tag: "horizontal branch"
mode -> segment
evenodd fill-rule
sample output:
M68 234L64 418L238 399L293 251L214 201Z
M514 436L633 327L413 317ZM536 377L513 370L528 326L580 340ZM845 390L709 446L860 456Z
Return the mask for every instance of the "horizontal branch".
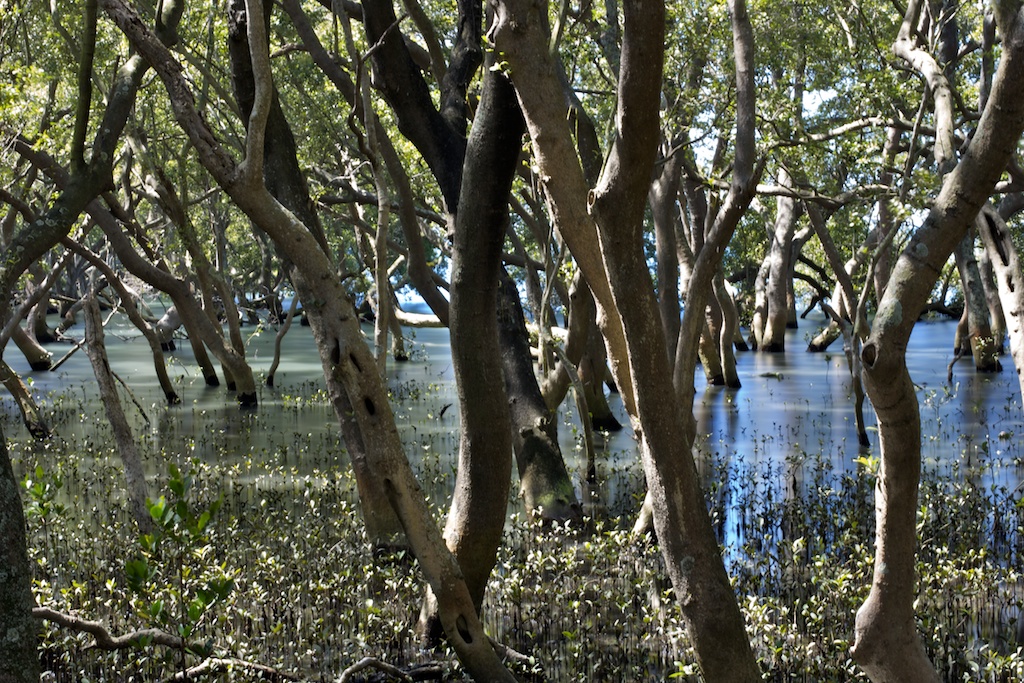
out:
M92 635L95 641L95 647L105 650L119 650L132 648L144 643L148 643L177 649L188 648L187 643L181 638L158 629L142 629L124 635L114 636L109 631L101 622L87 620L71 615L62 613L46 607L37 607L32 610L33 617L55 623L62 627Z
M779 185L757 184L756 189L756 195L786 197L807 202L812 202L834 210L853 202L866 198L872 198L893 192L892 186L881 184L871 184L858 186L852 190L832 196L820 194L815 190L789 187ZM712 180L700 179L715 189L727 190L730 186L728 182L723 180Z
M87 620L44 607L37 607L32 610L33 617L54 623L67 629L92 635L95 641L95 647L105 650L123 650L145 645L156 645L195 652L184 639L159 629L143 629L119 636L113 636L101 622ZM265 665L237 658L208 657L196 665L177 673L169 680L176 681L192 680L201 676L230 670L236 668L257 672L264 680L281 681L295 681L302 680L299 676Z
M260 680L279 681L300 681L301 677L269 666L233 657L226 658L210 657L198 664L183 671L178 672L168 680L173 681L189 681L208 675L226 672L236 669L243 669L255 672Z

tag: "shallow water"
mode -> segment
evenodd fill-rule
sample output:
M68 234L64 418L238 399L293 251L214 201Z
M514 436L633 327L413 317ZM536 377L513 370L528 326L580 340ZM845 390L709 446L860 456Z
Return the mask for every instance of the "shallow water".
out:
M387 605L384 657L398 661L412 657L411 633L406 633L420 595L416 577L394 567L384 572L414 586L404 593L364 581L363 573L337 570L378 561L356 542L358 517L350 514L352 484L335 417L323 397L322 373L308 328L294 327L286 338L277 388L260 387L260 408L241 412L224 388L207 389L194 367L187 343L171 356L171 371L184 403L167 408L155 381L147 346L132 329L115 323L107 336L113 370L129 382L149 421L123 397L151 476L163 477L168 460L186 468L192 458L219 465L201 470L207 495L225 495L225 528L247 540L229 553L248 581L258 585L261 576L283 594L279 601L240 585L231 629L261 643L257 659L320 674L320 680L333 680L356 650L349 639L382 631L367 624L375 612L337 605L338 598ZM790 332L787 355L740 354L741 390L697 386L698 456L729 568L745 595L745 607L779 611L761 619L765 638L776 629L801 630L786 610L800 602L837 610L828 639L840 660L846 657L854 608L835 604L808 579L788 587L777 558L812 574L793 549L805 539L829 557L857 552L836 530L849 525L843 515L859 514L863 558L837 567L864 571L857 583L868 584L871 479L861 475L874 452L857 446L845 361L839 348L829 355L803 352L805 329ZM487 609L489 631L522 651L543 653L549 680L611 680L631 669L636 680L665 678L687 654L653 547L628 541L628 535L552 540L523 526L511 523ZM909 358L922 407L925 467L954 481L1015 489L1021 482L1022 405L1013 371L980 377L961 361L952 387L945 384L954 324L932 323L917 326ZM38 533L37 552L51 559L40 571L68 570L52 584L87 583L87 595L103 595L103 583L95 578L93 538L111 504L107 482L121 482L120 470L96 395L89 362L80 351L55 373L26 373L64 443L50 450L29 440L9 396L0 392L0 410L17 468L54 467L54 453L73 453L62 489L86 546L78 547L75 532ZM458 416L446 329L408 330L412 361L388 366L396 420L412 463L439 515L447 507L457 446ZM954 581L922 596L922 616L939 635L945 627L957 635L944 646L958 652L994 641L1011 652L1022 640L1011 629L1023 588L1013 572L986 583L986 592L963 596L963 583ZM588 508L630 521L643 495L642 473L622 405L615 395L610 400L626 430L598 437L596 496L586 499ZM991 547L1005 569L1020 566L1017 536L996 544L996 516L975 515L979 498L1012 511L1019 496L964 497L971 514L937 508L930 512L943 535L920 551L926 563L958 533L970 534L969 547ZM582 498L587 489L586 458L571 400L560 422L561 445ZM110 665L57 640L48 650L70 658L65 680L81 680L83 670L109 674ZM271 362L274 332L248 330L248 353L259 378ZM775 662L767 645L758 654L780 672L773 680L816 680L791 676L802 664ZM125 554L97 541L101 567L119 566ZM949 531L950 519L969 518L974 526L962 532ZM788 518L790 501L803 501L803 520ZM14 350L7 359L24 371L23 362ZM301 528L312 532L280 535L280 529ZM840 581L827 570L817 581ZM930 651L937 662L949 653ZM310 566L324 575L312 581ZM57 357L69 346L54 346Z
M204 386L186 341L168 356L170 372L183 400L180 406L166 407L156 382L147 345L133 328L117 321L106 332L112 369L129 384L143 411L137 410L124 396L125 408L139 439L154 451L229 462L265 461L298 473L345 464L336 418L322 396L322 371L309 329L295 325L284 340L276 388L260 387L260 408L254 412L239 411L228 391ZM838 341L830 353L807 354L804 339L817 322L802 321L803 328L789 331L786 354L739 353L738 370L744 386L736 391L697 383L698 461L705 470L712 461L738 475L746 470L779 473L779 486L794 494L804 485L808 457L829 462L836 474L857 472L858 460L878 453L875 445L865 451L858 446L845 359ZM955 469L975 478L977 483L1015 488L1022 483L1024 420L1019 387L1008 357L1002 374L975 374L967 358L955 367L952 387L945 382L955 322L930 322L916 325L907 357L921 406L924 468L944 472ZM431 489L431 473L451 471L457 448L458 417L447 329L406 329L412 360L389 364L388 380L397 422L409 455L433 498L446 495L443 485ZM40 403L53 412L53 424L64 438L92 436L100 443L110 440L97 409L95 383L85 354L79 350L57 372L31 372L13 347L6 355L9 363L26 378ZM616 434L597 434L599 494L596 504L614 514L630 514L642 492L642 477L628 421L617 395L609 401L626 429ZM586 487L586 456L572 400L563 403L560 430L562 448L581 495ZM273 358L274 330L246 328L247 354L260 383ZM7 438L20 443L29 440L8 394L0 389L0 409L8 415ZM67 352L69 345L53 345L55 359ZM152 474L163 473L164 464L150 460ZM215 441L222 444L214 454L207 446ZM263 485L272 486L273 473Z

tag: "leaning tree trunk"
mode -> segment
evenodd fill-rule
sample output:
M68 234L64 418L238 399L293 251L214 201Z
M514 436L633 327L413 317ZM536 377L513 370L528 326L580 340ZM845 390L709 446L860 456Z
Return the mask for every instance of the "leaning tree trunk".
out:
M382 489L399 519L424 574L438 598L440 620L451 643L471 676L478 680L514 681L495 653L483 629L458 564L446 548L403 450L388 399L386 389L364 340L354 308L346 296L330 259L311 230L269 194L263 182L263 137L273 89L261 0L246 1L245 11L253 20L247 23L256 93L247 131L245 163L238 165L215 140L215 136L196 108L179 62L163 47L133 9L120 0L99 0L100 5L127 37L134 48L151 63L166 87L176 119L190 140L201 163L242 210L271 237L293 265L293 281L301 298L309 303L310 324L324 368L328 391L356 469L360 469Z
M641 244L643 209L659 136L658 111L664 43L664 4L659 2L629 2L624 5L624 25L615 142L598 187L590 189L579 166L557 93L556 70L546 37L546 18L534 3L517 0L498 2L494 42L507 59L533 142L535 156L560 230L592 286L603 315L600 321L617 368L617 378L642 439L642 451L659 543L706 680L720 681L755 681L761 679L711 526L691 452L695 429L687 431L674 389L656 301ZM743 2L732 3L742 93L738 128L744 132L734 174L734 186L746 190L732 193L723 214L733 227L752 196L748 181L753 174L753 36ZM697 296L687 309L696 308L703 320L703 302ZM600 253L595 264L593 239L599 235ZM713 271L706 273L705 296L710 288ZM589 195L589 217L584 204Z
M11 338L24 356L30 367L34 371L45 371L51 368L53 361L51 354L38 342L34 336L29 333L19 325L13 328L11 332Z
M874 321L872 332L863 348L865 386L878 418L881 459L876 490L876 543L875 570L869 595L857 614L853 657L876 683L903 681L938 681L938 677L927 657L916 629L914 614L917 498L921 459L920 418L915 390L906 366L906 350L911 331L946 260L966 234L1016 148L1024 126L1024 101L1018 96L1024 86L1024 20L1020 2L995 4L1003 41L1002 56L990 96L973 137L956 168L947 176L924 224L916 232L897 263ZM901 35L902 41L916 22L917 13L909 10Z
M22 415L23 422L31 435L38 440L43 440L51 437L51 432L28 388L21 378L4 360L0 359L0 381L7 389L14 399Z
M153 520L146 503L148 495L144 469L139 451L122 406L117 390L115 378L109 364L104 341L103 323L95 296L90 293L86 297L83 309L86 332L86 352L93 367L103 405L113 432L114 440L124 468L125 479L131 513L141 535L153 533Z
M296 216L306 229L319 250L329 254L321 222L313 207L304 175L297 161L295 140L278 98L276 87L271 81L265 133L259 154L265 155L265 168L262 180L267 192ZM352 461L360 505L367 534L374 545L383 547L403 543L401 526L388 501L386 487L372 475L362 450L366 448L351 418L343 417L344 404L336 401L335 406L342 424ZM232 0L228 42L234 89L243 112L251 115L257 100L257 83L252 62L247 15L247 3L243 0ZM312 328L316 316L314 303L322 299L318 296L314 299L299 293ZM258 225L285 258L289 257L271 231ZM300 270L292 276L295 287L303 276ZM362 368L359 372L368 372L369 368Z

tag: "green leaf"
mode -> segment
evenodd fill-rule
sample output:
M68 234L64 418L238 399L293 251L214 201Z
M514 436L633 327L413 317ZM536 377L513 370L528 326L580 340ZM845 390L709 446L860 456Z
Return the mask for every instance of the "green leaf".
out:
M165 496L161 496L157 501L150 501L148 505L150 514L154 521L159 523L162 521L167 510L167 502Z
M137 558L126 561L125 570L129 587L134 591L141 592L150 578L152 577L153 571L145 558Z

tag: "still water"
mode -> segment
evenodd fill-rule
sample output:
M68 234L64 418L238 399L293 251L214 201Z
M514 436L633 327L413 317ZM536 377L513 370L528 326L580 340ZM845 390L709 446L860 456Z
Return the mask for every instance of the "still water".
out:
M106 331L112 370L130 386L140 408L123 399L137 437L148 452L243 463L258 461L301 473L345 466L345 457L334 415L324 399L322 369L308 328L294 326L285 338L275 388L261 386L260 407L255 412L240 412L225 389L205 387L186 341L168 356L169 369L182 397L182 405L166 407L155 378L148 347L137 331L117 319ZM786 354L740 353L737 364L743 387L737 391L697 384L698 462L723 464L733 472L754 469L780 473L780 486L801 488L808 458L827 462L835 473L856 472L858 460L878 455L876 446L864 451L858 446L845 359L838 341L829 354L807 354L805 338L820 321L802 321L803 329L789 331ZM956 469L984 484L1018 488L1024 475L1024 416L1018 384L1008 357L1002 374L975 374L968 359L956 364L952 385L946 382L955 322L929 322L916 325L907 357L922 409L924 467L941 473ZM447 329L406 329L411 361L389 364L388 380L398 425L411 460L435 502L446 497L457 450L458 417ZM59 435L109 442L88 358L79 350L55 372L31 372L13 345L5 355L11 366L25 377L38 401L52 414L52 423ZM627 418L616 395L610 401L625 429L613 435L598 434L598 506L615 514L631 515L642 492L642 476ZM562 405L560 443L581 495L594 495L586 481L587 462L577 416L570 399ZM247 328L247 355L260 381L273 359L274 329ZM5 434L15 445L29 441L10 396L0 388L0 411L5 416ZM274 476L249 467L242 476L265 479L264 486L273 486ZM154 474L165 470L160 458L149 458L148 465ZM70 344L50 348L57 360L70 350Z

